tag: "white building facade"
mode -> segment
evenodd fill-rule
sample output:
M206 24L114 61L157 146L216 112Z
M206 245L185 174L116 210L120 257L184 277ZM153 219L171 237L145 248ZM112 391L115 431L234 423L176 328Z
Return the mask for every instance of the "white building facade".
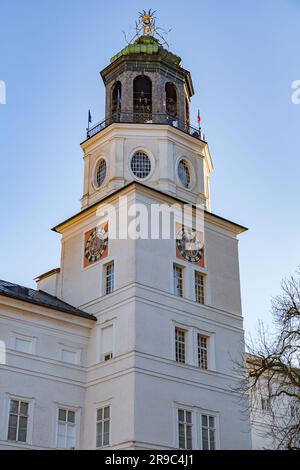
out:
M208 146L201 130L190 127L189 103L194 91L190 74L181 67L180 58L165 50L152 35L144 35L121 51L102 72L106 93L106 120L88 131L87 139L81 144L84 156L84 187L81 212L53 228L61 235L61 266L37 278L37 291L3 281L0 285L0 340L7 351L0 367L0 449L28 448L41 449L70 448L85 449L251 449L250 420L241 412L246 405L234 390L239 378L234 371L233 362L243 355L243 320L241 310L238 247L238 237L246 228L211 213L209 187L212 162ZM153 220L144 223L153 209L155 214L161 212L161 227L173 210L172 226L175 236L153 237ZM184 225L179 215L188 205L190 212ZM200 207L201 223L195 227L193 222ZM112 231L116 219L119 223L117 237Z

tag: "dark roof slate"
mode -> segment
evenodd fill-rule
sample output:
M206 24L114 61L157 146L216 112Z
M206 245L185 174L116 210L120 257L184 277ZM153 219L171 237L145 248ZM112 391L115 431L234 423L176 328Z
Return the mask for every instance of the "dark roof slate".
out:
M55 310L75 315L84 318L96 321L96 317L72 306L56 297L49 294L43 291L36 290L2 280L0 280L0 295L35 304Z

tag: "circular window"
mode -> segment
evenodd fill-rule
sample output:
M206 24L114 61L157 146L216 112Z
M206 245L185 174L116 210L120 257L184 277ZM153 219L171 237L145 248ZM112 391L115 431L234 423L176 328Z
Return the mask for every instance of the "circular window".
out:
M106 177L106 173L107 169L106 162L104 159L101 159L98 164L96 170L96 183L99 188L103 183Z
M188 188L190 185L191 181L191 177L189 167L186 161L181 159L178 165L178 175L180 180L184 187Z
M133 156L131 160L131 170L136 177L142 179L148 177L151 171L151 163L150 159L147 154L143 153L145 152L137 151Z

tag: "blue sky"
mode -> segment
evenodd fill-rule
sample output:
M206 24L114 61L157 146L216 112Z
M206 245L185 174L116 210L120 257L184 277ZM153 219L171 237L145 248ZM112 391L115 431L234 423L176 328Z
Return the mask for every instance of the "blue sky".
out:
M151 7L158 10L159 24L174 28L169 36L171 50L182 57L184 67L191 71L196 93L192 100L192 113L196 123L197 109L201 109L202 125L211 149L215 169L212 179L212 211L246 226L251 230L240 237L240 264L246 332L254 332L258 319L263 319L271 326L270 298L280 292L280 280L293 273L299 264L300 241L299 191L300 105L291 104L291 83L300 78L299 62L300 34L300 0L229 0L153 1L149 4L140 1L60 0L1 0L0 53L0 79L5 81L7 89L7 105L0 105L1 200L0 278L34 287L33 277L59 265L60 247L59 236L48 229L80 210L83 176L82 154L79 144L84 138L88 108L92 113L94 123L104 116L104 91L99 72L124 45L123 31L134 25L139 10Z

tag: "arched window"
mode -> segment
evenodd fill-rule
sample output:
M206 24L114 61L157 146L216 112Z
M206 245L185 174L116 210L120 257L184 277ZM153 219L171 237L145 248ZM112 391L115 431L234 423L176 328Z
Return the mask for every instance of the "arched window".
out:
M114 85L112 89L112 96L111 113L113 120L119 120L121 111L122 93L121 95L122 89L121 82L117 81Z
M146 122L152 120L152 85L151 81L148 77L144 76L139 76L134 79L133 88L133 94L134 104L133 102L134 120L136 122Z
M166 97L166 111L168 116L175 118L177 118L178 111L177 108L177 91L176 86L172 83L171 82L167 82L165 87Z

